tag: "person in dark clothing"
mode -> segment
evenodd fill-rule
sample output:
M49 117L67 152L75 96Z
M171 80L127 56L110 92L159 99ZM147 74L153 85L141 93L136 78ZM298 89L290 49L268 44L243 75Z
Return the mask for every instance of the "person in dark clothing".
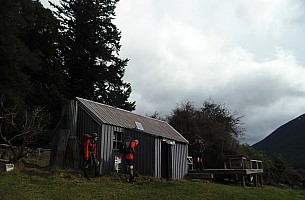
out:
M97 150L96 148L97 134L95 133L91 135L87 134L84 134L83 139L83 143L84 161L84 177L90 180L90 177L95 177L96 173L96 166L99 164L96 158Z
M91 143L91 147L89 151L90 155L91 155L92 161L91 161L94 172L93 170L94 175L93 173L93 175L94 177L98 175L99 174L98 170L99 162L97 159L97 143L98 137L97 133L92 133L91 136L91 140L90 138Z
M205 149L205 147L203 141L200 139L196 139L194 143L190 145L194 146L193 147L195 151L194 156L196 158L194 158L196 165L195 164L194 168L199 169L203 169L203 153Z

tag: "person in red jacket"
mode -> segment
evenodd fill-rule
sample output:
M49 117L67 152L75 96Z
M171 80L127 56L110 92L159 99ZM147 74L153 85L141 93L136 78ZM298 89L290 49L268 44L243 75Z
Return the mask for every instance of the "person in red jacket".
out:
M129 143L127 148L124 153L124 158L126 163L127 169L128 175L129 173L129 177L128 181L130 182L134 180L134 162L133 164L134 158L135 148L138 144L138 140L133 140L129 137L128 139L127 137L125 142Z
M93 178L94 177L96 173L96 166L99 164L96 158L97 152L96 144L97 140L97 134L93 132L92 136L88 134L84 134L83 139L83 143L84 161L84 177L90 180L89 176L89 172Z
M84 134L83 137L83 151L84 165L84 169L83 167L84 173L84 177L88 179L89 180L90 180L89 173L89 162L90 164L89 160L90 156L89 149L91 145L91 140L90 142L91 135L88 134Z
M91 135L87 134L84 134L83 137L83 152L85 161L88 161L89 159L89 149L91 144L90 137L91 139Z

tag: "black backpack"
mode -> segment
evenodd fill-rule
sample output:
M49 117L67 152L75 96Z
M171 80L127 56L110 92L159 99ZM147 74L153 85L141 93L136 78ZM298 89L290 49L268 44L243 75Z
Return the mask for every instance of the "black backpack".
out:
M119 149L119 152L124 154L128 154L133 153L130 147L130 141L125 141L125 143L124 141Z

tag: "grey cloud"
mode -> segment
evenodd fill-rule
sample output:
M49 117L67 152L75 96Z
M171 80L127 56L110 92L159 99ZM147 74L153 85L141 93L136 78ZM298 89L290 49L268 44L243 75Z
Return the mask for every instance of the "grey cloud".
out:
M303 53L305 43L303 37L305 31L304 24L300 19L304 17L304 2L300 0L254 1L237 0L233 2L224 0L212 1L205 0L188 2L180 0L171 1L155 0L121 0L117 6L115 23L122 32L121 48L120 57L131 59L126 69L124 80L131 83L133 91L130 100L136 100L138 114L151 114L156 110L164 115L169 114L182 100L189 100L200 106L202 102L210 97L217 102L223 103L244 117L246 132L243 142L254 143L264 138L279 126L305 112L305 60Z

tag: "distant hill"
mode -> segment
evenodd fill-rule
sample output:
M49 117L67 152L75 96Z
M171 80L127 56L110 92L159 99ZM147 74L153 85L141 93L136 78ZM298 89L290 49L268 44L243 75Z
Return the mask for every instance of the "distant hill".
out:
M256 149L264 151L267 155L272 156L279 155L277 154L282 154L284 158L288 161L288 163L295 167L300 167L305 168L305 114L304 114L292 120L281 126L264 139L257 143L252 146Z

